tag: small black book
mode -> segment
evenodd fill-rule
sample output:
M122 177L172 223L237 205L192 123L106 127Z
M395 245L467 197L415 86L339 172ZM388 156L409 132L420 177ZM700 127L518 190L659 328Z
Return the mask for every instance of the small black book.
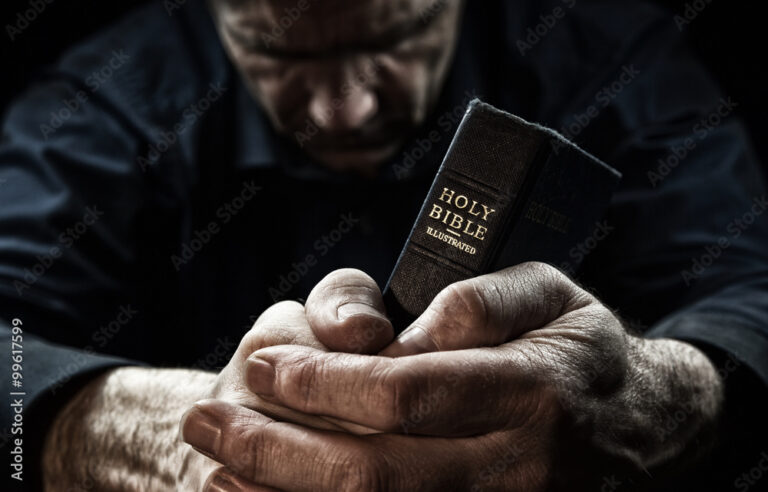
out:
M422 313L440 291L452 283L527 261L541 261L557 266L567 263L574 269L578 266L569 255L570 249L589 236L602 215L621 176L619 172L584 151L554 131L526 121L475 99L470 104L445 157L398 261L384 290L385 305L396 331L400 332Z

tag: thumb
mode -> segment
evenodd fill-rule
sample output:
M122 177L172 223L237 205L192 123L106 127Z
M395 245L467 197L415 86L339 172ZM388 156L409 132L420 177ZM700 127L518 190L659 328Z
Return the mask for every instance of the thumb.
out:
M528 262L496 272L452 284L439 293L427 309L391 344L381 352L381 356L398 357L430 352L466 349L503 344L527 332L544 326L569 312L594 302L594 298L557 269L544 263Z
M380 350L394 338L393 328L385 313L385 309L381 293L375 281L362 271L351 269L341 269L331 273L316 285L308 297L306 304L306 315L312 329L319 341L332 351L340 352L373 354Z

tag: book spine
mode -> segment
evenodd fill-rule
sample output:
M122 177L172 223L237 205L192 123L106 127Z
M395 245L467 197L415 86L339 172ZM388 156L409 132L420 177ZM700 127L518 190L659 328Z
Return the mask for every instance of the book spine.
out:
M384 292L385 303L396 330L403 329L427 307L437 293L451 283L474 276L486 271L500 247L500 243L512 218L517 196L524 187L531 166L527 165L537 154L541 137L518 126L503 128L493 124L493 115L475 106L470 106L445 157ZM514 153L505 151L509 141L517 142Z
M548 131L478 102L473 102L463 120L440 168L383 294L388 313L398 333L422 313L440 291L452 283L527 261L543 261L557 265L567 260L568 252L602 213L620 175L605 165Z

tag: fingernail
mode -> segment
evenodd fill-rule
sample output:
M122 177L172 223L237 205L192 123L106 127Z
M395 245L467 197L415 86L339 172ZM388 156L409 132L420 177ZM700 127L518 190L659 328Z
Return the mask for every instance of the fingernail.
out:
M438 348L424 330L420 328L414 328L402 334L400 338L394 343L399 346L398 355L413 355L438 351Z
M271 364L263 359L255 357L247 359L246 379L249 389L256 394L262 396L269 397L274 395L275 370Z
M206 488L206 492L239 492L241 489L227 478L221 475L216 475Z
M193 407L184 417L181 426L183 440L209 457L216 456L218 453L219 442L221 434L220 423L214 416L204 411L197 407Z
M372 306L367 304L356 302L350 302L337 307L337 318L339 321L343 321L351 317L359 315L367 315L382 319L384 315Z

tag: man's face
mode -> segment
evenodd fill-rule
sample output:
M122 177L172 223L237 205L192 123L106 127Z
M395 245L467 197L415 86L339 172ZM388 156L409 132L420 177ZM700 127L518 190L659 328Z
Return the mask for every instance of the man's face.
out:
M292 138L311 156L332 169L371 173L380 164L395 154L414 129L422 124L437 99L453 54L463 0L211 0L217 26L223 43L254 97L258 100L278 132Z

